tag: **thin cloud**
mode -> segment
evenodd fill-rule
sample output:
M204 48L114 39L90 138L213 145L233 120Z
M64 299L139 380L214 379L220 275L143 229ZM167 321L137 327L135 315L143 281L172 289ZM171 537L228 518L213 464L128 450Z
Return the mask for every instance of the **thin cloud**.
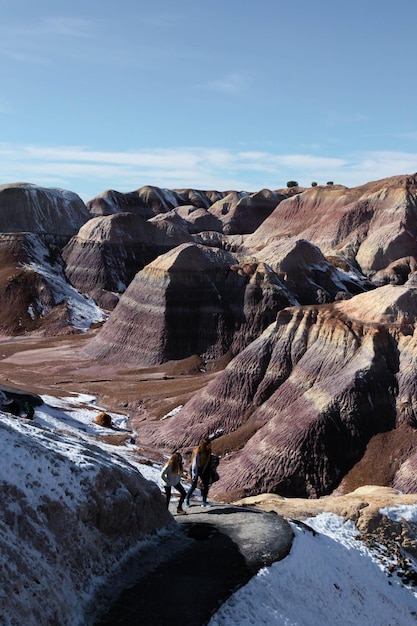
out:
M221 78L208 82L205 87L209 90L231 95L239 94L246 90L248 85L249 80L247 75L242 73L232 73Z
M39 24L38 34L50 34L56 36L62 36L80 38L90 37L93 24L90 20L69 17L57 16L50 16L42 19Z
M0 54L13 61L26 65L53 66L55 57L65 51L64 39L74 42L75 38L79 42L92 38L94 23L84 19L55 16L51 16L24 23L18 22L3 22L0 26ZM55 49L55 55L51 55L51 49Z
M309 187L312 180L325 185L328 179L351 188L370 181L401 174L409 174L417 171L417 153L377 151L332 157L310 154L277 154L265 151L236 151L219 148L192 147L122 151L99 151L80 146L68 146L54 147L30 145L20 146L2 143L0 147L0 184L24 181L46 186L59 186L77 193L87 200L109 188L126 192L148 184L168 188L231 189L253 191L263 188L278 189L286 186L287 180L297 180L302 187Z

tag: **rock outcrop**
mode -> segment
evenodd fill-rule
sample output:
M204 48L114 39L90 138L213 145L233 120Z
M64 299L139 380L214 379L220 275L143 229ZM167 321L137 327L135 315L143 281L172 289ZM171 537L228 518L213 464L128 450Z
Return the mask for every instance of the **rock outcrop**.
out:
M217 231L227 234L235 234L252 233L286 196L277 192L265 189L255 193L230 191L230 192L201 191L192 189L176 190L161 189L157 187L145 186L133 192L123 194L115 191L107 191L88 202L87 206L92 216L107 215L123 212L130 212L149 220L161 214L170 213L169 219L173 220L173 214L178 213L189 225L190 232Z
M104 319L103 312L89 299L85 298L68 284L63 271L63 264L58 247L54 245L47 245L39 235L27 233L0 234L0 328L3 333L18 335L33 331L54 334L88 328L90 324Z
M288 289L301 304L323 303L349 298L353 295L372 289L373 284L354 268L346 265L339 267L335 266L325 258L318 247L305 240L295 238L285 238L271 243L254 254L255 258L269 265L282 279Z
M196 207L201 208L207 208L217 200L221 198L224 194L216 191L202 191L190 189L178 190L163 189L153 186L144 186L135 191L126 193L122 193L112 190L107 190L98 196L86 203L91 216L109 215L124 212L130 212L148 219L159 213L165 213L176 207L191 204Z
M251 233L258 228L286 196L270 190L264 189L256 193L238 192L231 192L223 198L214 203L214 204L207 210L217 218L222 225L222 232L226 234L240 234Z
M189 233L194 234L204 232L222 232L222 222L206 208L199 208L192 205L186 205L173 209L167 213L159 214L149 220L151 223L163 221L168 222L176 226L180 226Z

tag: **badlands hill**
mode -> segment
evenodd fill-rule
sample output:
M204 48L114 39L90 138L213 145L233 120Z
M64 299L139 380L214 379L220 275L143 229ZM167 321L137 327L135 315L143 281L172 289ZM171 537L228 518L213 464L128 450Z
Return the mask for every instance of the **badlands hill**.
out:
M192 391L180 394L172 391L157 408L142 398L128 400L132 424L143 444L166 453L177 446L187 453L202 436L215 435L215 448L223 455L221 479L212 490L222 500L268 492L291 496L316 497L331 493L349 476L354 489L360 485L368 453L384 435L384 453L380 458L380 482L408 492L416 491L414 445L404 446L404 437L413 442L416 424L415 357L417 238L417 174L389 178L351 189L338 185L299 190L224 191L170 190L147 186L127 194L108 191L84 205L75 194L22 183L2 187L0 195L0 252L3 263L0 273L0 331L8 337L86 335L76 359L103 367L110 381L114 371L139 372L158 367L166 381L180 371L183 377L193 374Z
M77 618L102 591L100 584L150 536L152 540L172 523L159 488L143 478L143 467L159 467L175 447L181 449L186 459L201 436L213 436L213 451L221 456L220 479L210 490L212 499L240 502L298 520L330 510L354 521L370 541L387 545L387 554L406 562L417 554L412 525L405 520L392 524L382 507L415 505L417 458L416 344L417 310L417 175L397 176L351 189L338 185L307 189L244 191L169 190L146 186L127 194L109 190L85 204L75 193L23 183L0 186L0 373L7 400L15 400L22 415L27 398L35 404L35 421L14 417L9 404L0 407L0 428L3 434L2 495L2 566L8 579L0 604L6 624L62 623L63 616ZM96 423L97 403L113 413L110 428Z

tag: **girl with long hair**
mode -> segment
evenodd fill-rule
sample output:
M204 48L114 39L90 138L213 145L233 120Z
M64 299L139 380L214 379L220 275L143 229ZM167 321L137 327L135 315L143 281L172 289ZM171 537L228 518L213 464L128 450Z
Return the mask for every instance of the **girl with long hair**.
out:
M181 482L181 478L183 471L182 455L178 452L174 452L162 468L160 476L163 484L166 496L166 506L169 507L172 488L173 487L179 492L180 496L179 502L177 508L177 514L183 514L187 513L183 510L182 506L186 496L186 492Z

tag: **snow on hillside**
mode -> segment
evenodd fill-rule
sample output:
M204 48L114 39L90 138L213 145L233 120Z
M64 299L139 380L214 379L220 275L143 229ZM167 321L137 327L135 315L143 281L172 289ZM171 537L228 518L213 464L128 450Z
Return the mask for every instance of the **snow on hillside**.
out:
M358 538L359 532L351 521L345 524L342 517L329 513L325 513L305 521L306 526L292 523L295 538L289 555L281 561L261 570L247 585L236 592L220 609L210 621L209 626L271 626L275 625L296 626L394 626L411 626L417 624L417 593L411 589L404 587L396 576L388 577L375 553L368 549ZM416 506L408 508L408 513L416 518L417 510Z
M91 397L74 395L60 400L43 396L44 401L52 403L36 407L34 421L0 412L0 435L2 443L2 454L0 466L0 570L3 574L0 589L0 623L4 626L33 626L59 624L63 626L87 626L84 615L93 602L98 588L106 583L106 577L141 547L141 542L148 542L165 529L171 521L157 485L146 480L138 465L129 460L129 446L116 448L93 438L93 434L103 433L107 430L93 423L100 409L94 405ZM122 433L127 416L111 414L113 423Z
M303 523L291 521L295 536L290 554L281 561L263 569L225 603L211 619L210 626L284 625L289 626L391 626L395 624L406 626L417 623L417 595L413 589L405 586L396 575L389 576L379 553L370 550L358 538L359 533L354 524L327 512ZM32 489L29 481L44 481L41 490L46 496L60 488L61 482L71 507L86 495L78 492L74 469L90 466L93 471L94 463L85 446L92 436L109 431L93 423L100 408L91 395L73 394L61 399L43 395L44 404L36 409L34 422L0 413L0 425L5 426L7 435L2 437L2 462L0 466L0 480L4 489L9 490L9 510L7 519L3 508L0 525L4 539L15 546L18 555L19 526L10 524L10 509L17 514L22 504L12 489L18 475L27 474L27 482L23 496L34 512L38 506L39 489ZM51 606L50 613L60 615L62 626L87 626L83 612L94 589L94 583L100 584L100 572L93 582L81 572L75 586L70 582L66 558L51 564L39 561L39 585L43 576L51 576L58 582L58 594L54 589L44 601L52 603L64 602L67 613L61 613ZM156 482L160 489L159 466L136 464L132 452L135 447L132 438L126 445L115 448L94 438L94 449L105 451L106 463L137 468L145 479ZM6 563L4 553L0 558L1 571L8 571L8 583L18 587L20 574L16 563ZM384 511L395 519L402 516L417 521L417 506ZM115 430L125 431L128 415L110 413ZM4 626L15 624L10 613L5 616L2 608L6 598L4 585L0 589L0 609ZM35 454L25 443L23 436L28 434L42 446L43 454ZM20 585L20 591L30 604L32 590ZM38 624L31 615L25 615L25 626ZM47 449L59 454L59 466ZM34 552L24 558L41 558L41 553ZM110 553L107 557L109 570L114 564ZM53 543L54 539L51 535L46 541ZM62 595L63 583L67 587ZM164 549L160 543L158 552ZM102 571L107 568L104 561Z
M54 295L56 305L66 301L70 318L70 322L74 328L81 330L88 330L92 324L106 320L106 315L103 310L97 306L91 297L83 295L70 285L62 274L51 268L42 264L30 263L23 266L34 271L45 279ZM38 312L42 316L48 312L48 308Z

